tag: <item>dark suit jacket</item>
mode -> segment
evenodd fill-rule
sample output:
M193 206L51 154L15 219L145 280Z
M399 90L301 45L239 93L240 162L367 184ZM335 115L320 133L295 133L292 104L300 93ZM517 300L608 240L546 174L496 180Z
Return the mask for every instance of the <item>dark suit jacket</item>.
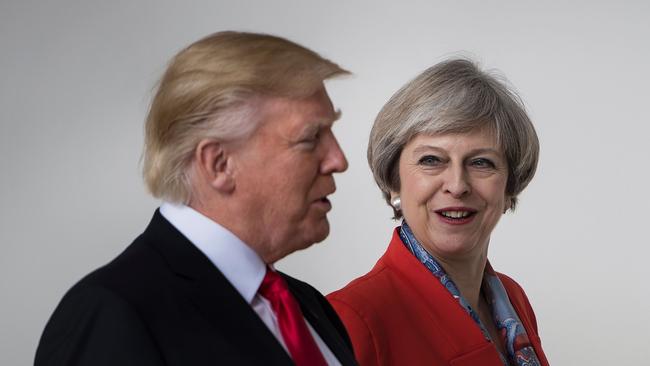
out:
M369 273L353 281L342 289L330 294L328 298L345 324L352 340L358 362L363 366L394 365L406 365L503 366L495 347L485 339L479 328L447 290L406 248L395 229L389 248ZM522 288L512 279L502 274L498 274L507 292L508 296L524 327L542 366L548 366L538 334L536 319L532 308Z
M114 365L126 366L173 365L185 366L216 365L293 365L292 360L251 307L213 264L157 211L148 227L126 250L110 263L88 275L67 292L47 324L36 353L35 365L87 365L91 366ZM316 289L305 283L284 275L292 292L300 304L305 317L340 361L342 365L355 365L350 342L344 327L326 300Z

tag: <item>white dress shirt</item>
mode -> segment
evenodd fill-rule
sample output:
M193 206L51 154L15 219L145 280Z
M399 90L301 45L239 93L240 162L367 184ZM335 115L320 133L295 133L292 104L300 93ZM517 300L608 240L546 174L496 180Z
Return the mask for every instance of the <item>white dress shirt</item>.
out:
M269 301L257 292L266 273L266 265L258 255L247 245L232 233L217 223L188 206L182 205L176 205L165 202L160 206L160 213L166 219L205 255L222 273L260 317L282 346L287 350L284 340L281 334L277 319ZM328 364L333 366L341 364L309 323L305 321L310 332Z

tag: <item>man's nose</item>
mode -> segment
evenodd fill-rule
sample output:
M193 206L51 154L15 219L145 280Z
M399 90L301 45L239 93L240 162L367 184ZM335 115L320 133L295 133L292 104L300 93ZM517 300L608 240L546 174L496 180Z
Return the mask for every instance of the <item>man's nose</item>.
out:
M329 137L327 143L327 149L325 158L321 166L321 174L328 174L344 172L348 167L348 162L334 134L330 130Z

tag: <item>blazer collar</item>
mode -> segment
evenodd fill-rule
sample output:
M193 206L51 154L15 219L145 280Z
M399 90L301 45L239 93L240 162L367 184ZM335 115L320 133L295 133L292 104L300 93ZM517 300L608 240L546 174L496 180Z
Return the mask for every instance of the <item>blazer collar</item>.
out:
M318 297L316 297L315 290L311 290L310 286L280 272L287 282L289 289L300 305L302 313L342 365L357 365L352 352L350 350L350 345L346 344L342 338L338 336L339 332L334 327L325 313L320 309L323 309L323 305L319 303ZM322 301L327 301L323 297Z
M171 269L178 276L173 284L179 292L184 293L190 301L214 328L216 337L223 338L224 333L235 348L241 347L243 353L249 357L252 364L293 365L292 361L284 349L248 303L204 254L200 251L176 229L157 210L143 235L144 240L161 254ZM264 351L256 352L250 351L253 344L255 349Z
M141 236L160 253L178 278L176 286L185 293L207 320L221 333L227 334L235 347L245 346L254 364L283 365L292 366L293 361L249 304L207 257L186 238L156 210L150 224ZM313 294L308 293L305 289L308 285L301 285L299 281L283 274L289 285L290 290L297 299L306 318L343 365L357 365L347 346L342 340L323 312L314 310L323 308ZM264 349L264 352L250 352L251 344L257 349Z
M405 246L400 237L397 229L395 228L390 244L382 259L385 264L401 275L407 285L412 286L412 290L420 296L419 300L426 304L432 315L448 335L448 339L453 340L453 344L458 348L455 353L459 353L489 344L483 335L480 329L449 292ZM498 354L494 349L495 356Z
M257 253L248 245L227 229L216 222L190 207L185 205L177 205L164 202L158 210L164 218L208 258L250 305L259 288L265 275L267 266Z

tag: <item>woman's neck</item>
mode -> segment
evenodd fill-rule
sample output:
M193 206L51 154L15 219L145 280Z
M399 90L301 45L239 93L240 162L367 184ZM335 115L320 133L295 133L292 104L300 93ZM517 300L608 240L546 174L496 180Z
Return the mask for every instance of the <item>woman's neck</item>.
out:
M436 258L452 281L453 280L461 294L473 309L478 312L480 309L479 305L480 303L481 289L484 271L487 260L487 251L474 258L454 259Z

